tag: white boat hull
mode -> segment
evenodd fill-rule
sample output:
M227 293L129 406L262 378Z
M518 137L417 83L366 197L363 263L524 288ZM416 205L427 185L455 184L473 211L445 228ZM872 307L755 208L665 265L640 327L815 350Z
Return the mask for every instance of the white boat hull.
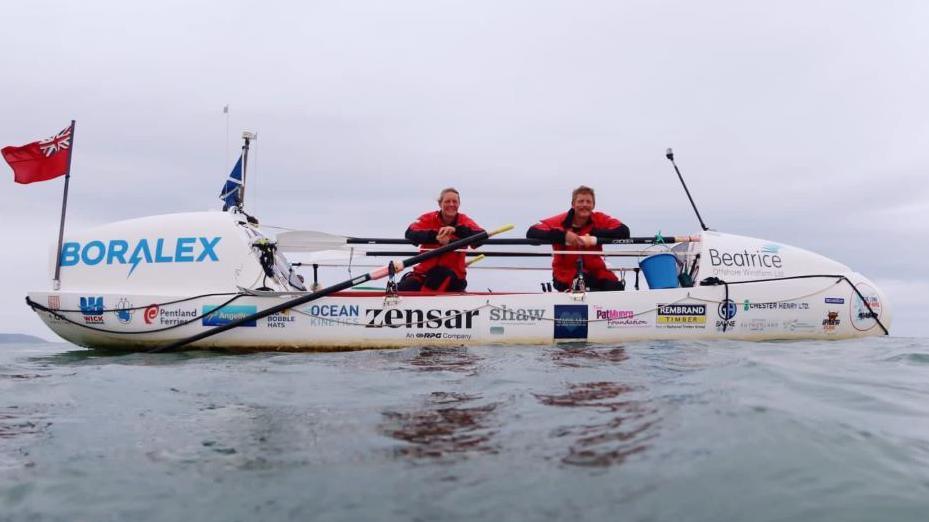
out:
M781 339L842 339L885 334L892 320L884 297L872 282L855 273L847 281L832 277L799 279L729 285L727 300L725 286L703 286L657 290L585 293L407 295L393 299L376 292L348 292L316 300L193 343L189 348L213 348L235 350L312 351L446 345L535 345L562 342L616 343L635 340L690 339L776 340ZM46 292L30 293L30 300L57 311L38 314L60 337L80 346L135 351L159 347L279 304L295 296L226 295L202 297ZM854 283L881 320L877 323L849 283ZM235 297L217 312L209 313Z

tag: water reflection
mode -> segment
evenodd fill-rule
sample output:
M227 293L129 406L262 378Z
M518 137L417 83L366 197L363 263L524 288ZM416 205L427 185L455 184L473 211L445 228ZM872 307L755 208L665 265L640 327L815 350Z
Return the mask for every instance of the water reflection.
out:
M101 349L78 349L37 357L27 358L28 361L45 365L56 366L96 364L102 362L109 364L120 364L132 366L153 366L182 364L195 360L204 359L208 360L220 357L236 357L236 355L219 351L196 350L161 353L132 352Z
M448 392L433 392L429 397L424 408L410 411L384 411L383 415L385 420L380 429L384 434L408 444L394 450L395 456L411 458L439 458L475 452L496 454L499 450L491 440L497 431L491 428L491 418L498 404L472 405L468 404L481 398L477 396Z
M419 348L416 354L408 363L416 369L422 371L444 371L465 372L471 375L476 375L476 364L483 359L471 353L466 347L458 346L438 346Z
M568 347L552 351L551 358L556 365L564 367L581 367L591 363L618 363L627 360L628 356L624 348L618 347L607 350L602 350L592 349L586 346L579 346L577 347Z
M643 400L634 399L630 395L642 390L636 387L616 382L588 382L568 385L568 389L563 393L550 395L536 394L536 398L544 405L562 408L595 408L598 413L607 417L606 421L572 425L559 428L550 433L555 438L569 437L574 439L568 447L568 454L561 459L563 463L573 465L602 467L622 464L629 456L646 450L651 440L656 437L659 420L658 410Z

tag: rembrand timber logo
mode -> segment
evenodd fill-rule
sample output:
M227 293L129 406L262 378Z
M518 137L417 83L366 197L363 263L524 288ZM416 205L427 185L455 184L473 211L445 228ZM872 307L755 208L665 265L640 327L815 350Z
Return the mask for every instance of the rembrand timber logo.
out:
M179 237L174 239L158 238L151 239L143 238L132 242L120 239L113 239L108 241L94 240L85 243L67 242L62 246L61 259L61 266L65 267L83 264L89 266L102 264L111 265L116 264L131 265L127 277L131 276L140 264L185 263L218 262L219 258L214 249L223 237L217 235L211 238L200 236L198 237Z

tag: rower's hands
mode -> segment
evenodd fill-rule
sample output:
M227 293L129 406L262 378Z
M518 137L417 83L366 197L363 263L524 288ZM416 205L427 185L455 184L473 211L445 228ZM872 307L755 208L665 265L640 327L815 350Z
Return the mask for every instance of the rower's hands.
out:
M574 248L584 246L577 241L580 236L571 230L567 230L565 233L565 242L566 246Z
M574 248L588 248L596 246L598 242L596 237L588 234L581 236L570 230L565 232L565 242L566 246Z
M598 241L596 236L586 235L578 236L579 246L589 248L596 246Z
M438 229L437 236L437 240L440 244L444 245L448 244L455 232L455 228L450 226L444 226Z

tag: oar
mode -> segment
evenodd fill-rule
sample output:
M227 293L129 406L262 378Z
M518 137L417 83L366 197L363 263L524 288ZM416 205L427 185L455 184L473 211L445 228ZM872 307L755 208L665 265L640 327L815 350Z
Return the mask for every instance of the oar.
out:
M363 238L343 236L322 232L304 230L283 232L275 236L279 250L289 252L310 252L322 250L334 249L347 245L368 245L383 244L406 245L412 244L409 240L400 238ZM700 241L700 236L664 236L634 237L623 239L600 239L598 243L602 245L609 244L619 245L636 244L650 244L663 243L668 244L685 242ZM491 245L530 245L537 246L549 243L535 239L519 238L505 238L503 239L489 239L482 244Z
M255 321L281 311L301 305L327 296L342 290L353 287L362 283L387 276L390 270L390 264L368 273L291 300L250 315L234 320L228 323L150 351L157 352L172 350L234 328L246 323ZM512 229L514 225L507 225L490 232L485 231L478 234L449 243L444 246L412 257L399 262L403 266L398 271L415 265L427 260L485 239Z
M468 256L478 256L483 255L489 257L551 257L554 255L579 255L607 257L644 257L659 252L637 251L618 252L592 251L553 251L541 252L519 251L468 251L458 250ZM415 255L418 252L410 251L365 251L363 255L369 257L394 257ZM300 266L319 263L292 263L293 266Z

